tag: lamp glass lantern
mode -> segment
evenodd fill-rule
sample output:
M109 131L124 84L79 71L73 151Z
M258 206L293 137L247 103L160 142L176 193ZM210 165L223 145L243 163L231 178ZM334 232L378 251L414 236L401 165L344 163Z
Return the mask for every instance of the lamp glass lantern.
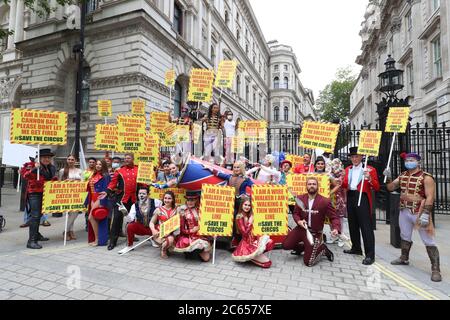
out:
M396 92L401 90L404 88L403 79L403 75L404 71L402 70L396 69L395 65L396 61L388 54L388 58L385 63L386 68L385 72L381 73L379 76L379 85L380 89L378 90L389 96L395 96Z

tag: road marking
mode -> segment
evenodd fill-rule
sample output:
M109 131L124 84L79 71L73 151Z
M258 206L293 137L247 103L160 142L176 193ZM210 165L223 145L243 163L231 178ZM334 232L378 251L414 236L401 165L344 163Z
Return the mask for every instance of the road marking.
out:
M40 250L32 251L26 250L22 251L23 254L30 255L30 256L35 255L45 254L52 253L57 253L69 251L77 249L80 249L89 247L89 245L87 244L82 244L80 245L73 245L61 248L57 248Z
M428 300L440 300L439 298L418 287L389 269L385 267L378 263L375 263L374 266L382 273L388 277L392 279L401 285L412 291L422 297Z

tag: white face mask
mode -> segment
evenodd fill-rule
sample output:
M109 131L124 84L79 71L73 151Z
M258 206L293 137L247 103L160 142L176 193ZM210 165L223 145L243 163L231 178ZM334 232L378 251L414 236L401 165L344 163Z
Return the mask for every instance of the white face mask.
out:
M120 164L118 163L112 163L112 167L113 169L117 169L120 168Z
M233 119L233 116L229 116L226 118L230 121L234 120Z

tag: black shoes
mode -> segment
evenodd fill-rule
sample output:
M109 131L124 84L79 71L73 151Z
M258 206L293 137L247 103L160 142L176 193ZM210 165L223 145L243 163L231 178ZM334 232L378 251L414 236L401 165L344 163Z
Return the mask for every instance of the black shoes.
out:
M42 246L40 245L36 242L32 242L28 241L27 246L27 248L32 249L42 249Z
M115 247L115 245L111 244L109 244L107 248L109 252L110 251L113 250Z
M325 248L325 254L327 258L330 262L333 262L334 260L334 255L332 251L327 248Z
M362 262L363 265L372 265L375 261L375 259L374 258L366 257Z
M49 241L49 238L44 237L42 234L38 233L38 241L42 241L46 242L44 241Z
M302 252L296 251L298 250L294 250L290 252L291 255L300 256L301 256Z
M357 250L352 249L348 250L344 250L345 255L346 254L361 255L362 255L362 250Z

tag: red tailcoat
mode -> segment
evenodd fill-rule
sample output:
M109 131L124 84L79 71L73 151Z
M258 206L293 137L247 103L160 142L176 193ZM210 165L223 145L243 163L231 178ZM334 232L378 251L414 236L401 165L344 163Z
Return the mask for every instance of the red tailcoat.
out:
M332 225L332 230L341 230L340 219L337 215L333 206L330 199L317 194L312 206L311 210L316 212L311 213L311 228L310 228L313 232L320 233L323 231L325 219L327 216L330 220ZM309 213L304 211L296 204L294 211L293 217L295 222L298 224L299 221L304 220L308 223ZM308 209L308 203L309 197L307 193L298 197L299 200L302 201L306 209Z
M124 166L119 169L115 171L111 181L108 186L108 189L113 191L117 189L117 193L122 195L121 199L117 200L127 203L130 199L133 204L137 201L137 182L138 166L128 167L130 166Z
M368 169L371 169L370 174L371 180L370 184L368 180L361 180L364 181L363 192L366 193L367 197L368 197L369 203L371 209L369 213L370 215L372 211L372 196L371 191L373 190L377 192L380 190L380 185L376 169L370 166L367 166ZM345 170L345 175L341 187L345 189L349 189L350 187L349 176L349 172L353 167L353 165L349 165ZM363 182L360 182L357 187L357 191L361 190L361 183Z

